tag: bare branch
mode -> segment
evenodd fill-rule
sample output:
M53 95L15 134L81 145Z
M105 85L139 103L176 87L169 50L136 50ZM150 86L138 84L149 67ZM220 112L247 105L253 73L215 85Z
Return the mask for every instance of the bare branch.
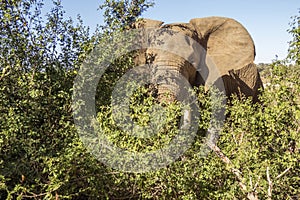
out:
M268 166L266 172L268 183L269 183L268 192L268 200L271 200L272 198L272 192L273 184L271 179L270 178L269 172L269 168Z
M277 176L275 179L279 179L280 178L290 170L292 168L287 168L287 169Z
M217 155L222 161L228 165L232 165L232 163L227 156L223 153L219 147L212 143L209 143L208 145ZM241 181L243 180L242 173L238 170L232 167L230 167L231 172L237 177L239 184L241 188L244 192L247 192L247 188L245 184ZM253 192L248 192L247 194L247 198L250 200L258 200L257 194L256 194L254 190Z

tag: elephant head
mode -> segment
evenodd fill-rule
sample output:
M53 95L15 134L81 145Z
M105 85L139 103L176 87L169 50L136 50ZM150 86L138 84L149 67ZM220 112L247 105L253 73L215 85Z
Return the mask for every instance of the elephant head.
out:
M159 98L168 91L173 94L168 101L173 101L177 96L180 91L179 85L173 81L163 81L166 74L171 73L173 77L180 76L185 78L192 86L205 85L211 85L221 81L226 93L229 98L233 93L239 97L244 96L253 98L253 103L258 101L259 88L263 86L257 69L254 63L255 53L255 47L252 38L246 29L238 22L230 18L218 17L209 17L207 18L196 18L187 23L168 24L164 25L163 22L149 19L142 20L135 24L135 28L140 28L144 29L153 28L156 30L154 36L149 36L150 39L155 37L155 40L161 43L162 48L157 48L157 45L138 51L135 61L138 65L151 63L154 72L153 81L157 86L157 93ZM179 33L179 36L173 33ZM163 47L167 47L165 51Z

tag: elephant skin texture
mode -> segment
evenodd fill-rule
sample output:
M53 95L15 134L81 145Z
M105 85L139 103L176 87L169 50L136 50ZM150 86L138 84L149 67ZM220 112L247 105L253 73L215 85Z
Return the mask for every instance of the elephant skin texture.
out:
M175 81L167 81L163 80L167 73L171 73L174 76L183 77L193 86L204 85L208 87L215 84L220 89L224 89L228 97L235 93L240 99L243 96L252 97L253 102L258 102L259 88L264 88L256 65L254 64L255 54L255 48L254 43L249 33L240 23L233 19L222 17L208 17L206 18L196 18L187 23L165 24L160 21L148 19L141 19L132 26L136 29L151 29L155 30L153 34L148 35L158 41L164 41L161 49L154 45L146 49L140 50L136 53L135 61L136 65L142 65L149 64L153 69L153 82L156 86L159 100L167 91L172 94L168 101L174 101L180 92L180 85ZM166 51L171 48L173 51ZM178 33L179 35L171 33Z

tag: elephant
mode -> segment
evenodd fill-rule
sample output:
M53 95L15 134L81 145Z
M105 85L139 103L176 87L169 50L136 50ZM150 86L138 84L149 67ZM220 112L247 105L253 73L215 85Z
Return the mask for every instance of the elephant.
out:
M242 96L251 97L254 104L259 101L258 96L263 85L257 68L254 62L256 53L254 43L248 31L240 23L233 19L224 17L207 17L205 18L197 18L191 19L189 23L183 23L165 24L161 21L149 19L138 20L132 27L135 29L153 29L157 30L152 38L158 41L161 40L162 46L166 45L168 49L172 49L176 52L181 52L180 55L175 55L174 52L169 52L163 49L149 46L148 48L140 50L136 53L134 60L136 65L150 64L155 70L153 80L156 86L158 98L160 99L167 91L172 94L167 101L172 101L177 98L179 91L173 88L180 87L173 83L160 80L169 72L182 76L189 82L191 86L198 86L203 85L207 86L215 84L223 86L227 97L230 99L232 94L236 94L240 99ZM168 33L168 30L186 36L186 38L181 37L170 39L177 34ZM164 30L164 32L159 32L159 30Z

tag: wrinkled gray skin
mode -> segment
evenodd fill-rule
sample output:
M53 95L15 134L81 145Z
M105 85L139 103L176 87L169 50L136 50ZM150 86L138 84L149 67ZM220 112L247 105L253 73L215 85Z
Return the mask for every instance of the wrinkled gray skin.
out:
M229 98L233 93L239 97L244 96L253 98L253 102L258 102L259 89L263 86L257 68L253 62L255 57L255 47L252 39L247 30L239 23L233 19L221 17L209 17L207 18L199 18L193 19L188 23L169 24L165 25L160 21L145 19L138 22L133 27L145 29L152 28L165 30L160 33L153 33L153 49L151 46L147 49L138 52L135 61L137 65L150 64L153 68L154 73L153 80L157 89L158 99L166 98L163 95L168 92L172 94L166 101L174 101L181 92L177 81L168 81L168 74L172 74L172 78L178 76L178 79L182 79L182 75L192 86L204 85L209 86L213 84L217 85L221 89L224 87L226 94ZM163 41L158 48L154 41ZM171 30L177 34L168 33L166 30Z

